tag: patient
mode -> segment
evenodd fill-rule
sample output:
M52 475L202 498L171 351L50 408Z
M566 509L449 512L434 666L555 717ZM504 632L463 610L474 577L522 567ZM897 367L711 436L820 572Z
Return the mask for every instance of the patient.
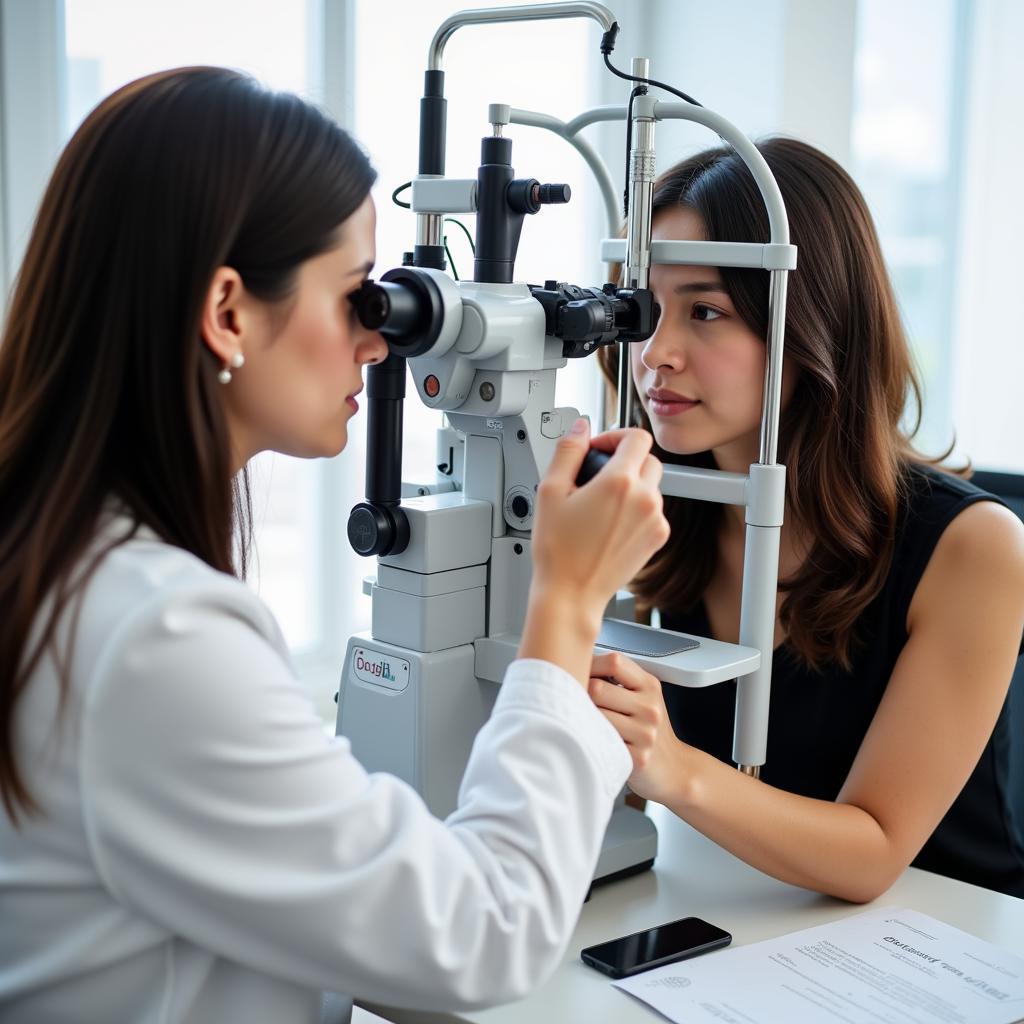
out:
M967 483L965 472L949 470L913 446L921 393L872 220L858 187L838 164L807 144L775 137L758 146L782 189L800 262L789 283L779 460L787 469L767 758L759 780L731 769L735 683L700 689L665 686L620 654L594 659L590 695L631 747L633 791L663 804L735 855L781 880L857 902L874 900L909 864L1024 897L1024 843L1007 798L1010 747L1024 738L1012 734L1005 703L1024 624L1024 526L999 500ZM758 459L768 307L768 271L657 265L650 282L663 313L655 336L631 350L638 422L652 433L663 461L743 473ZM672 537L633 581L642 610L659 609L665 628L737 642L744 542L744 509L666 497ZM655 185L654 239L767 240L767 217L753 178L731 149L716 147L670 168ZM614 382L618 359L606 348L603 367Z

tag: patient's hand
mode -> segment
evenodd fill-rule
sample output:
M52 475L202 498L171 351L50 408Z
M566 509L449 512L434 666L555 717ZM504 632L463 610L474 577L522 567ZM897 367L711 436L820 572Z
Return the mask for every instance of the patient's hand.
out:
M629 780L630 788L640 797L666 803L673 790L678 788L682 779L682 755L686 747L675 735L665 705L660 681L621 653L594 656L588 688L591 698L625 741L633 761L633 772Z

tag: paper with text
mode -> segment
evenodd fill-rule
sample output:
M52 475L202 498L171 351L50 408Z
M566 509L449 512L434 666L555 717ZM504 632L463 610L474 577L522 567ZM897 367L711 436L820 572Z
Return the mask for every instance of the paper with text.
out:
M1024 1018L1024 949L1014 954L911 909L880 908L816 927L656 969L612 983L679 1024L834 1024L1014 1024Z

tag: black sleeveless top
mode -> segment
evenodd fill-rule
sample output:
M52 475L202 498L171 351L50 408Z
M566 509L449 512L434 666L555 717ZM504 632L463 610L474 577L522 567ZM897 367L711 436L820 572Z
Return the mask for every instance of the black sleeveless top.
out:
M761 773L762 781L793 793L831 801L837 797L880 702L896 662L907 640L906 619L913 594L943 530L958 513L979 500L999 500L967 483L923 466L909 471L909 498L899 523L892 567L883 589L864 612L858 635L865 641L854 649L849 673L833 665L815 673L804 666L784 642L774 653L766 760ZM1013 734L1007 700L977 766L966 785L912 865L1024 898L1024 808L1012 808L1009 790L1010 746L1024 742L1024 737ZM666 706L678 737L731 764L736 686L734 682L693 689L665 684ZM687 614L662 609L663 627L700 636L712 635L703 601Z

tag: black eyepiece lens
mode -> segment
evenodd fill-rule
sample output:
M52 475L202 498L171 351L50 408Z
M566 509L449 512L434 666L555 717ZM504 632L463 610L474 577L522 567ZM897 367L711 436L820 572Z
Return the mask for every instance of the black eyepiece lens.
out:
M364 328L371 330L377 330L383 325L387 318L389 311L389 302L386 294L380 286L370 281L365 281L360 288L349 294L349 299L355 308L358 317Z
M363 309L362 319L364 326L370 329L375 329L379 327L386 321L390 306L387 295L383 290L375 287L372 292L367 294Z

